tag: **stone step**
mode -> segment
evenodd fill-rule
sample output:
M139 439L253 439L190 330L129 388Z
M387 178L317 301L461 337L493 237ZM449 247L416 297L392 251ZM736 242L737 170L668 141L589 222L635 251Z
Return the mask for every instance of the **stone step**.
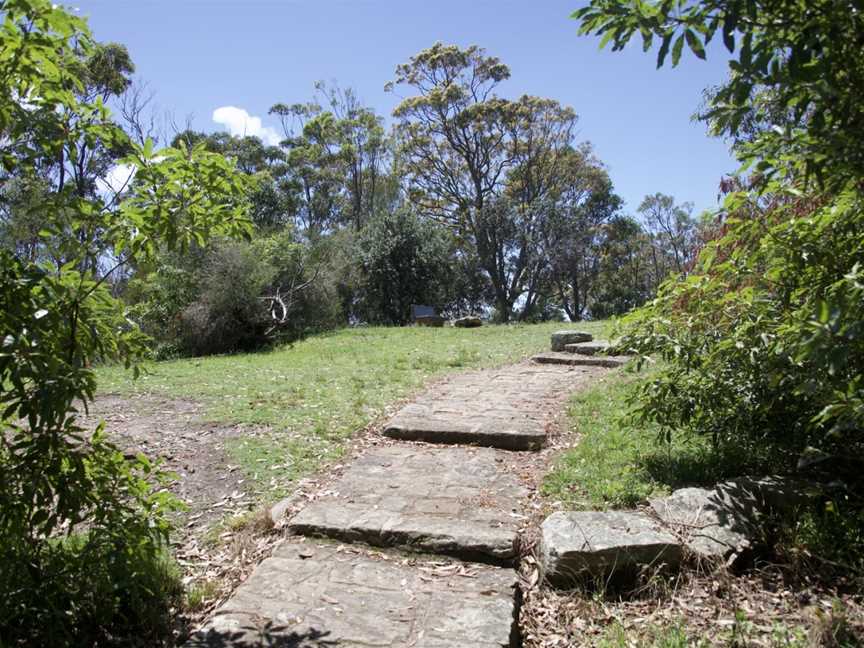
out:
M474 646L481 648L499 648L518 645L516 574L511 570L479 565L464 565L406 559L406 555L364 552L331 543L289 540L277 548L212 616L208 623L185 644L194 648L244 648L274 646L365 648L372 646L430 648Z
M544 426L515 412L510 419L493 418L470 421L461 413L454 416L440 415L424 418L420 406L408 405L386 425L382 432L385 436L395 439L440 444L459 444L474 445L516 451L538 450L546 444L547 434Z
M565 352L583 355L592 356L605 353L610 347L610 343L606 341L592 341L565 345L564 350Z
M571 330L563 330L552 333L550 343L552 352L559 352L564 351L566 345L571 344L589 342L593 341L593 335L587 332Z
M402 445L376 448L359 457L324 495L299 512L289 523L291 533L454 556L468 560L511 565L517 556L514 546L518 532L520 500L528 494L509 466L514 456L506 452L480 447L441 447L418 445Z
M579 355L574 353L564 352L546 352L533 356L532 360L537 363L542 364L580 366L595 366L613 368L619 367L627 363L631 358L627 356L621 356Z
M550 414L556 400L564 400L570 391L589 378L588 374L551 366L541 367L534 363L526 362L499 369L489 369L454 375L428 389L411 403L407 404L384 426L383 435L396 439L445 444L467 444L511 450L536 450L545 445Z

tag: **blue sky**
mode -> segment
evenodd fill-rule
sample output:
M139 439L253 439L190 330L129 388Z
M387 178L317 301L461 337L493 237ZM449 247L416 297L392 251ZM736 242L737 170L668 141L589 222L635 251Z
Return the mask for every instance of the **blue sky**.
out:
M707 63L688 56L677 69L655 70L654 54L642 54L641 43L618 53L598 49L597 38L577 36L577 24L568 15L582 4L579 0L351 0L73 0L70 5L88 18L97 40L124 42L137 65L137 75L148 82L161 109L172 111L180 122L192 115L195 129L226 130L226 124L266 135L279 124L266 113L275 102L293 103L311 100L315 80L336 81L343 87L354 87L362 101L387 117L400 98L383 90L396 65L437 41L461 45L478 44L510 66L513 77L500 88L505 97L526 93L553 98L573 107L579 115L579 140L590 140L631 213L646 193L662 192L695 204L696 212L716 206L718 179L737 168L724 142L707 137L704 126L690 120L702 99L702 91L726 77L726 60L721 49L710 47ZM243 110L251 117L242 123Z

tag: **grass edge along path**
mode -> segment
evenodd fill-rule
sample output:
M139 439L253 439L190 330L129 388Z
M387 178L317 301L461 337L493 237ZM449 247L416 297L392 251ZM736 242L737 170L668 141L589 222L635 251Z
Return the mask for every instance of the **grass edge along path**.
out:
M101 367L97 374L99 392L124 395L149 394L198 402L204 406L203 421L239 427L242 432L226 442L228 454L255 486L262 499L271 500L286 495L294 481L339 458L348 438L386 412L387 406L409 397L432 379L463 370L498 366L523 359L548 347L550 333L563 328L580 328L601 337L607 329L607 322L571 324L555 323L486 326L475 329L405 327L401 328L376 327L344 329L316 336L266 352L183 359L149 364L138 381L120 367Z
M629 398L640 382L649 378L653 369L647 368L640 372L628 369L605 375L593 386L574 395L570 402L567 414L570 426L574 433L574 445L559 455L543 481L542 492L547 498L560 502L564 508L575 510L618 508L632 508L653 497L664 496L679 487L702 484L712 484L728 476L735 476L742 470L737 457L729 454L721 455L713 452L708 438L682 432L673 434L669 443L660 439L660 427L655 424L637 422L630 414L633 407Z

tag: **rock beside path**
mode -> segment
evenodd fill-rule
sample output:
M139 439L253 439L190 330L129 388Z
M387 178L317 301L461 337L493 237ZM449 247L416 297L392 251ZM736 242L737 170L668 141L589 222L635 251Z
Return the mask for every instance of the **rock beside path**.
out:
M650 502L651 511L611 511L555 512L541 526L541 563L544 574L553 585L568 586L590 577L607 577L617 571L649 566L676 567L684 557L694 557L709 563L732 562L752 548L760 539L760 525L766 513L788 511L812 501L817 492L810 484L773 477L760 479L744 478L723 482L710 489L690 487L676 490L668 497L655 499Z
M401 556L374 555L352 552L328 543L288 541L277 549L273 556L263 562L247 580L186 645L195 648L245 648L275 646L360 648L368 646L434 648L473 646L480 648L500 648L509 646L516 635L514 627L517 611L515 595L516 572L477 565L459 566L441 562L409 565Z
M617 572L626 572L638 566L647 565L676 567L682 558L681 546L674 534L664 529L646 513L631 511L554 512L542 523L541 560L544 576L553 584L566 586L594 576L606 577Z
M701 559L716 562L732 562L749 550L759 538L761 520L766 512L784 512L807 503L811 500L806 484L774 477L761 479L743 478L721 483L710 489L693 487L676 490L669 497L652 500L649 505L664 524L674 530L688 550Z
M551 336L551 350L555 352L563 352L566 345L580 343L589 342L593 340L593 335L587 332L571 330L556 331Z

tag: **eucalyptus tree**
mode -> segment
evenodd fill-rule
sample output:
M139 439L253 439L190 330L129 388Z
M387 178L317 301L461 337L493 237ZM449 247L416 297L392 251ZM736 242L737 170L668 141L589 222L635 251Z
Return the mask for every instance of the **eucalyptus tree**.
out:
M465 49L439 43L411 57L407 63L397 66L395 78L387 87L407 86L417 92L396 106L399 159L406 176L408 196L418 211L452 228L462 242L471 247L492 286L497 314L504 321L511 319L515 307L521 303L526 316L541 293L543 259L538 256L544 224L551 208L567 191L566 183L572 180L564 169L574 154L575 112L553 100L524 95L514 101L497 96L497 87L510 76L510 69L496 57L488 56L482 48L472 46Z
M388 156L388 144L381 117L368 107L363 106L352 90L326 85L319 82L316 86L319 101L290 104L276 103L269 111L279 117L285 136L282 145L287 154L282 183L284 190L293 196L299 227L314 237L333 228L350 223L357 232L376 209L385 193Z
M659 285L671 273L681 274L687 271L697 251L697 221L692 217L693 204L687 202L677 205L673 196L657 193L645 197L637 209L643 220L644 225L653 238L653 252L652 256L655 276L655 285Z
M572 322L583 319L588 315L595 316L590 306L597 288L607 231L605 225L616 215L623 201L614 193L611 180L606 170L593 154L590 147L586 145L569 151L558 166L558 187L545 205L546 210L541 229L540 245L537 250L537 256L544 270L545 290L551 293Z

